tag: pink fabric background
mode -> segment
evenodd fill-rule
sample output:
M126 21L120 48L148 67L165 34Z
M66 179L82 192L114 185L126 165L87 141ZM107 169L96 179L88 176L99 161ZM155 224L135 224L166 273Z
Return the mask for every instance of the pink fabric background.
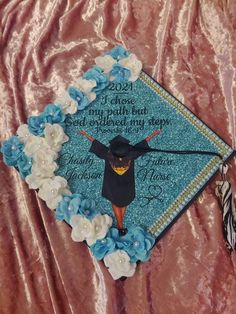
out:
M104 0L77 1L73 0L50 1L38 0L0 0L1 35L0 100L0 125L1 141L14 134L20 124L26 122L27 116L37 114L60 90L65 88L91 66L95 57L117 44L122 44L141 59L145 70L182 101L229 144L235 147L236 132L235 83L236 41L236 1L213 0L122 0L118 1ZM155 247L150 261L139 265L135 275L123 282L113 280L103 264L92 257L85 245L73 242L70 237L70 228L64 223L56 222L53 214L28 186L22 181L16 171L5 166L1 157L0 172L1 176L0 187L0 314L46 313L111 314L153 313L157 314L222 313L236 313L236 253L230 255L224 244L221 227L221 211L214 193L214 182L209 185L202 194ZM230 162L231 180L236 191L235 169L236 159Z

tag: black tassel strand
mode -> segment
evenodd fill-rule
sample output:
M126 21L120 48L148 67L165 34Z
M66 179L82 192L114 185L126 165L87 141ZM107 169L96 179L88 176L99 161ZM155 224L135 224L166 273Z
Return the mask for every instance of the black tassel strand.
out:
M217 182L216 193L220 200L223 212L223 222L224 236L227 242L227 245L230 250L236 250L236 210L234 202L231 184L228 180L227 182L226 175L228 170L228 166L225 163L221 164L220 169L222 180Z

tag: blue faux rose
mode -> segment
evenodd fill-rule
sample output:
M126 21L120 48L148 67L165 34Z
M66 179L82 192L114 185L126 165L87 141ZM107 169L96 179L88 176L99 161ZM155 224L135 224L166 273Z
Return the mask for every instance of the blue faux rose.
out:
M62 200L59 204L56 210L56 219L62 221L60 220L64 220L69 223L72 216L75 215L79 214L87 218L88 219L92 219L98 212L95 206L95 202L93 200L89 200L85 198L80 194L75 194L68 196L64 196Z
M131 73L129 69L125 68L121 65L119 63L115 63L117 64L114 64L110 73L111 76L114 77L114 82L121 83L128 80L131 75Z
M56 210L56 218L59 222L60 221L66 220L64 221L69 222L70 218L70 214L68 208L70 202L72 198L70 197L72 196L65 196L61 201L57 207Z
M113 57L114 59L118 61L129 56L129 52L124 48L121 46L117 46L115 47L110 51L106 53L105 54L105 55L109 55Z
M89 105L90 102L87 96L81 92L81 91L74 87L69 87L68 92L71 98L75 100L77 103L78 110L82 110Z
M43 135L43 133L45 128L45 124L46 122L44 118L43 114L41 114L37 116L32 116L27 119L28 127L30 132L34 135L39 136Z
M107 236L108 238L112 238L115 242L117 250L118 249L123 249L130 246L131 244L130 239L124 236L121 236L117 228L111 228L108 233Z
M12 137L2 143L1 151L3 155L3 160L6 165L11 166L16 166L17 164L18 159L22 156L23 152L23 149L24 145L22 144L17 136L12 136Z
M97 210L95 201L90 199L83 199L79 207L79 213L83 216L91 220L93 218L98 214L98 210Z
M37 116L33 116L29 117L27 121L29 129L30 132L34 135L39 136L43 135L46 123L55 124L60 124L64 128L64 124L65 116L61 109L58 105L52 104L48 104L45 108L43 112Z
M32 158L27 156L26 156L23 152L21 156L18 160L17 163L17 167L19 171L22 178L23 179L25 179L25 177L31 174L32 162Z
M142 261L146 261L149 259L150 255L150 251L155 242L155 238L150 235L150 234L146 232L140 227L131 227L128 231L128 233L124 236L119 236L118 230L114 228L111 228L107 236L107 237L111 237L115 242L116 244L116 248L126 251L130 257L130 262L133 263L138 261L138 260Z
M79 194L75 194L68 196L64 196L62 200L56 209L56 219L60 221L65 220L68 224L72 216L75 215L78 213L79 206L77 206L80 201L81 203L81 198L83 197Z
M101 260L103 259L105 255L113 252L114 250L115 252L115 246L116 248L115 241L111 238L108 237L101 240L98 240L91 246L90 247L92 253L95 257L96 259Z
M90 80L94 80L96 81L96 85L92 90L93 93L94 91L97 95L99 94L109 85L109 81L107 77L103 72L101 68L97 66L94 66L94 67L87 71L83 76L84 79Z
M155 238L148 233L144 231L141 227L131 227L126 235L124 236L125 240L131 244L122 248L129 254L131 263L133 262L137 262L138 260L143 261L147 261L150 257L150 251L155 242Z
M61 109L58 105L52 104L48 104L45 108L42 115L43 115L45 122L52 124L60 124L62 127L64 124L65 116Z

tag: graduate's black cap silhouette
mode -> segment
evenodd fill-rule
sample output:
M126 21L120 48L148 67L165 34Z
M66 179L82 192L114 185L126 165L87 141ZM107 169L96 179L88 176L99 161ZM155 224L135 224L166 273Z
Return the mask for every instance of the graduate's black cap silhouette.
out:
M133 148L133 146L129 144L130 141L120 135L119 135L115 137L109 142L110 144L110 149L113 155L117 157L122 158L128 155L129 153Z
M112 140L109 141L110 144L121 143L119 142L125 143L129 143L130 141L122 136L120 135L115 136Z

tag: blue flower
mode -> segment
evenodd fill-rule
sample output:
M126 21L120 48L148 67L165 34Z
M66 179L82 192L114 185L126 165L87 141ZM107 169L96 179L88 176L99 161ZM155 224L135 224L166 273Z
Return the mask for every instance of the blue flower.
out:
M116 245L116 248L121 249L123 249L130 246L132 244L130 239L125 236L120 236L117 228L110 228L109 233L108 231L107 237L111 238L115 241Z
M64 196L62 200L56 209L56 219L60 221L65 220L68 224L70 221L70 219L72 215L76 215L78 212L79 206L76 205L78 204L82 197L80 194L75 194L68 196Z
M110 51L106 53L105 54L105 55L109 55L113 57L114 59L118 61L129 56L129 52L124 48L121 46L117 46L115 47Z
M59 204L56 210L56 219L62 221L60 220L64 220L69 223L70 222L70 218L74 215L79 214L87 218L88 219L92 219L98 212L96 208L95 207L95 202L92 200L85 199L81 194L75 194L68 196L64 196L62 200Z
M42 115L43 115L44 121L51 124L55 124L55 123L59 124L63 126L64 124L65 116L61 109L58 105L52 104L48 104L45 108Z
M16 166L17 164L18 159L20 158L23 152L23 149L24 145L20 142L18 137L16 136L12 136L12 137L2 143L1 151L3 155L3 160L6 165L11 166Z
M21 156L18 160L17 163L17 167L19 171L22 178L25 179L25 177L31 174L32 162L32 158L27 156L26 156L23 152Z
M103 259L106 254L111 253L114 251L115 251L115 246L116 246L114 241L112 238L108 238L108 237L101 240L98 240L91 246L90 247L91 250L96 259L101 260Z
M43 135L44 130L46 121L45 122L44 116L45 115L41 114L37 116L32 116L27 119L28 127L30 132L34 135L38 136Z
M120 83L128 80L131 75L131 73L129 69L125 68L121 65L119 63L115 63L117 64L114 64L110 73L111 76L115 78L114 81L115 82Z
M131 227L128 231L128 233L124 236L120 236L117 229L113 228L110 229L107 236L108 237L112 238L115 242L116 244L116 248L126 251L130 257L131 264L132 263L139 261L137 260L144 261L145 261L149 259L150 255L150 251L155 242L155 238L150 235L150 234L146 232L140 227Z
M128 232L124 237L123 235L123 241L127 244L123 248L129 255L131 259L130 260L131 262L135 262L139 260L142 261L146 261L149 259L150 255L150 251L155 242L155 238L148 233L144 231L141 227L131 227Z
M109 81L106 75L104 75L102 70L100 67L96 66L94 66L94 67L87 71L83 76L84 79L90 80L94 80L96 81L96 85L92 90L93 93L94 91L97 95L100 93L109 85Z
M82 110L87 106L90 104L89 100L86 95L85 95L80 91L74 87L69 87L68 92L71 98L75 100L77 102L78 110Z
M29 117L27 121L29 129L31 133L37 136L39 136L43 135L46 123L55 124L55 123L60 124L64 128L64 124L65 116L60 107L54 104L48 104L45 108L43 112L37 116L33 116Z
M65 196L60 202L57 208L56 209L56 218L58 221L62 221L64 220L69 223L70 218L70 214L68 210L68 207L71 200L71 196Z
M93 200L87 199L83 199L79 207L79 213L83 216L90 220L95 217L98 213L98 210L97 210L95 201Z

